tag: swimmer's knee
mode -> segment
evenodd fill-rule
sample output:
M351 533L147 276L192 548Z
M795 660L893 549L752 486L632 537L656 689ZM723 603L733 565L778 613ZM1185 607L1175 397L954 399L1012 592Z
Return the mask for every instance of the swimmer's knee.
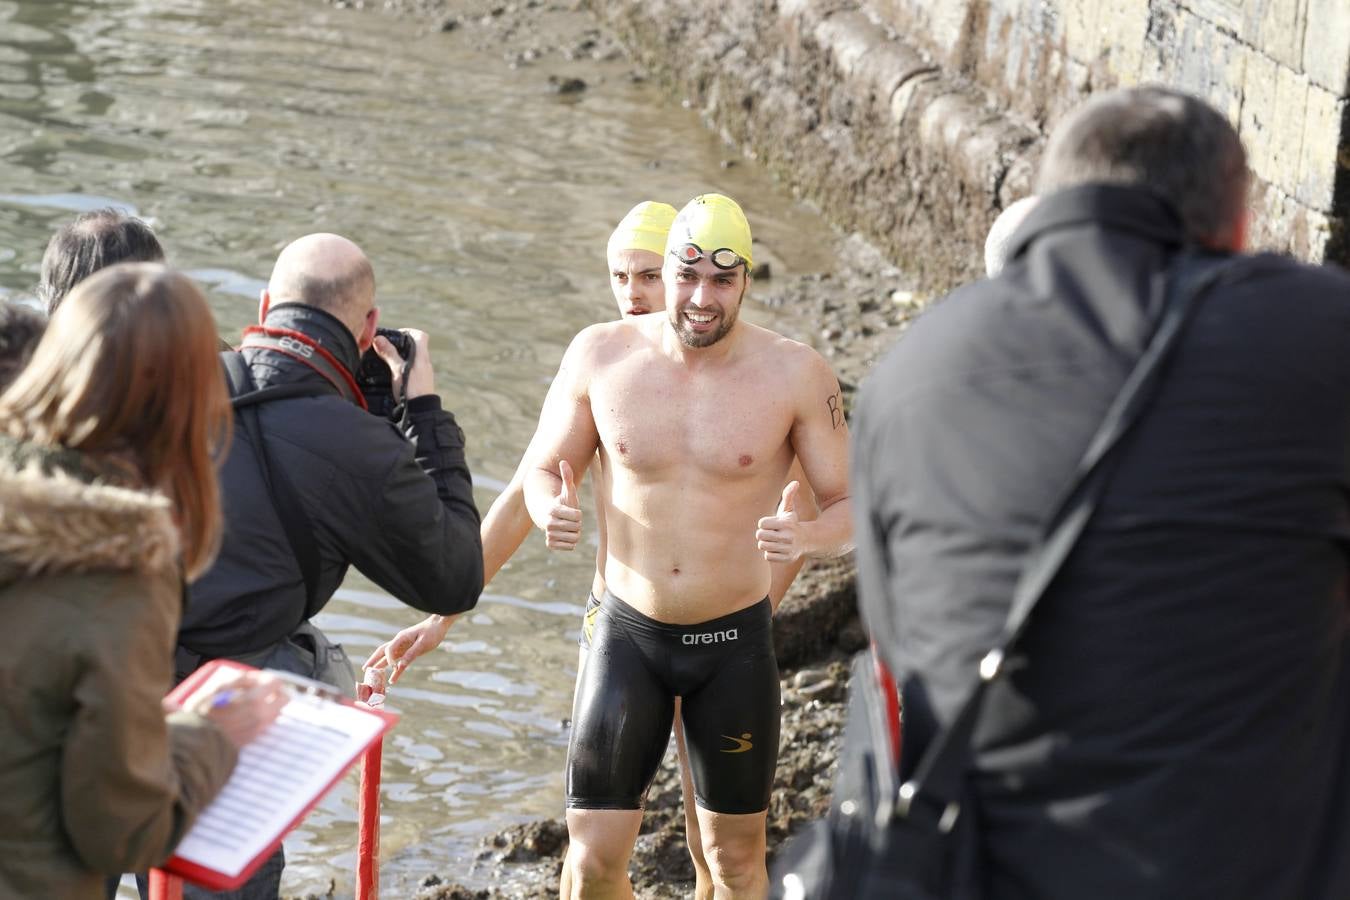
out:
M760 886L767 887L766 841L763 825L756 830L746 830L739 833L728 833L725 829L716 829L714 840L706 841L703 848L706 865L713 882L731 892L733 897L756 896Z
M627 879L629 852L623 852L623 848L590 846L573 841L569 846L564 864L567 869L572 896L586 896L600 889L623 883Z
M634 843L640 830L642 818L642 810L591 810L569 809L566 816L569 835L569 845L565 864L572 880L573 893L585 896L592 892L587 889L626 883L628 864Z
M711 871L737 875L763 868L766 862L764 841L749 839L742 841L724 841L716 845L704 848L705 862Z
M715 887L715 893L736 898L766 897L768 886L767 863L763 853L742 855L723 853L713 850L708 857L709 877Z

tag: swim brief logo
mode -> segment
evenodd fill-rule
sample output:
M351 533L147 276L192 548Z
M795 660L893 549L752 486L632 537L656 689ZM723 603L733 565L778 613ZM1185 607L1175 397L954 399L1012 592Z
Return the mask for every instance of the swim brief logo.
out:
M754 747L751 741L752 733L743 733L740 738L724 735L720 736L736 745L730 749L723 748L720 752L731 754L747 752Z
M725 629L727 630L686 634L682 635L682 643L687 645L710 644L738 640L738 628Z
M594 638L594 632L600 609L599 605L586 610L584 617L583 631L587 644L591 643Z

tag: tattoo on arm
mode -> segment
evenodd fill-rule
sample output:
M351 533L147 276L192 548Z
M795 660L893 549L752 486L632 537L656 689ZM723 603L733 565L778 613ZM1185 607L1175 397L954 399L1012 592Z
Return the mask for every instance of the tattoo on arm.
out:
M832 429L836 429L844 423L844 413L842 405L842 393L837 393L827 397L826 404L831 416L832 425Z

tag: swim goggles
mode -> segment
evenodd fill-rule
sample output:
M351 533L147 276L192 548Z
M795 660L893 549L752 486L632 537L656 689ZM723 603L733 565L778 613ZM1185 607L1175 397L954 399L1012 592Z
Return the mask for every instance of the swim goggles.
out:
M723 270L730 270L746 262L744 258L729 248L720 248L707 255L714 266ZM704 258L705 254L701 247L693 243L686 243L669 251L671 255L684 264L692 265Z

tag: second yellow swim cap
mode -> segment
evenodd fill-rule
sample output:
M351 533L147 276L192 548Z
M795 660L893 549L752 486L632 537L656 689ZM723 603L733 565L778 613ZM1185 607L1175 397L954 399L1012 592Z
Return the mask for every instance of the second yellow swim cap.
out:
M669 204L652 201L644 201L632 208L621 221L609 239L607 250L608 256L624 250L645 250L660 255L664 254L667 237L672 223L676 216L676 210Z
M670 230L665 252L682 250L688 244L696 245L704 255L713 254L722 249L728 249L745 261L747 271L753 267L751 248L752 241L750 228L741 207L733 200L725 195L710 193L693 198L676 216Z

